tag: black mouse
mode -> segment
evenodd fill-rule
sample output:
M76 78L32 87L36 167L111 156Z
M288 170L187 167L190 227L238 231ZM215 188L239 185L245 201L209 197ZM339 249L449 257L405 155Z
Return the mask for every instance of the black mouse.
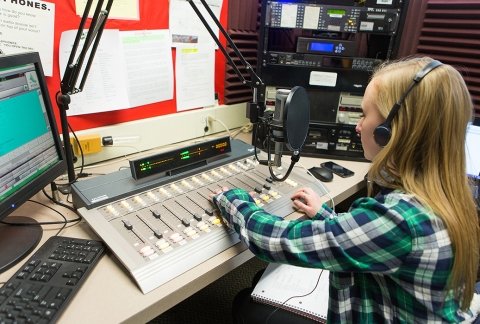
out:
M333 180L333 174L330 170L323 167L313 167L309 169L309 170L315 178L316 178L323 182L329 182Z

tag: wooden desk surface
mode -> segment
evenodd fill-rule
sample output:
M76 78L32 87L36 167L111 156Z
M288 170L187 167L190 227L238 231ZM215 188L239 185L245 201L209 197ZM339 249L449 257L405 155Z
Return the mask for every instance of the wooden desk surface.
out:
M58 323L136 323L147 322L177 304L250 259L254 255L246 250L243 244L239 243L145 295L140 290L128 273L112 253L108 252L100 261L61 317ZM332 182L324 183L336 205L365 187L364 177L368 170L370 163L339 160L338 163L354 171L355 175L348 178L342 178L335 176ZM13 214L20 215L32 216L39 221L60 220L58 215L49 209L32 203L26 203ZM100 239L90 228L88 224L82 221L78 224L65 228L60 235L84 238ZM330 159L310 158L302 157L296 166L309 168ZM128 166L128 161L124 160L117 163L91 170L86 172L102 172L118 170L118 166ZM49 237L55 234L60 226L44 226L44 233L41 244ZM22 262L0 275L0 282L6 282L18 269ZM50 205L55 209L60 211L70 219L77 217L74 213L58 206ZM39 193L33 199L50 204L43 194Z

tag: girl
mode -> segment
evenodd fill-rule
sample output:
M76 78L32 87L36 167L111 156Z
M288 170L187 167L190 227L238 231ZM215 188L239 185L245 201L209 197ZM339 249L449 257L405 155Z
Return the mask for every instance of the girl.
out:
M368 175L370 196L355 201L347 213L337 213L322 203L323 199L310 188L303 188L292 194L293 205L311 219L304 220L286 220L267 213L257 206L248 193L240 189L218 191L212 199L223 215L225 223L235 229L254 254L266 261L286 263L299 266L322 268L330 271L328 322L356 323L379 322L459 322L465 319L473 296L479 260L479 229L476 209L466 178L464 145L466 127L472 116L472 101L462 76L453 67L428 58L414 58L387 64L376 71L366 89L362 103L363 116L356 129L361 138L366 158L372 161ZM260 314L241 309L238 321L248 323L265 321Z

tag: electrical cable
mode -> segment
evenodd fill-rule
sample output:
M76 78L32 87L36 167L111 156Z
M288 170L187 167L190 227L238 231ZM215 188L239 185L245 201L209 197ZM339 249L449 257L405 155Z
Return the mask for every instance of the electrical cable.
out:
M302 295L295 295L288 298L280 305L275 308L267 317L265 321L265 324L269 324L268 323L274 314L284 306L288 302L292 299L297 298L305 297L312 294L317 288L319 284L321 277L323 273L323 269L322 269L317 279L316 283L310 292L307 293Z
M83 172L84 162L84 153L82 147L78 138L76 134L70 124L68 122L68 127L72 133L78 145L79 151L80 151L81 161L80 172L78 173L82 173ZM79 178L77 177L74 182Z
M212 121L215 121L221 124L222 125L229 136L231 138L232 138L231 133L227 125L222 121L214 117L210 116L208 116L208 119Z
M295 153L292 154L291 158L291 162L289 168L288 168L286 173L283 177L279 178L274 174L271 163L269 163L271 160L271 149L270 145L271 141L270 135L270 131L268 131L267 134L267 159L269 171L271 176L273 180L278 181L283 181L287 179L293 169L294 165L298 162L300 158L300 154L299 152Z
M78 213L76 209L74 207L64 204L53 197L48 195L44 188L42 190L43 194L52 202L55 204L70 210L77 214L78 216ZM53 182L52 184L53 188L55 186Z
M335 214L335 203L333 198L325 187L323 183L318 179L304 166L300 163L299 162L299 166L306 170L308 175L312 176L312 177L316 183L324 189L325 193L324 195L328 197L330 201L331 205L330 207L333 211Z
M64 220L65 221L49 221L45 222L27 223L20 223L12 222L0 221L0 223L7 225L24 226L50 225L57 225L61 224L62 226L57 232L54 236L58 236L63 229L65 228L68 223L79 222L81 219L81 217L75 218L77 219L68 220L62 213L55 209L47 205L37 201L31 200L30 199L26 201L30 202L35 203L50 209L60 215Z
M69 123L67 122L68 127L70 131L74 137L79 149L80 153L81 160L80 171L81 172L77 173L74 180L59 184L56 183L56 186L59 187L59 191L67 195L70 191L70 186L78 180L80 174L83 174L84 163L85 163L83 150L79 140L75 132ZM68 147L71 148L71 145L65 145L64 143L64 148ZM57 92L57 96L59 93L61 92Z
M232 134L231 138L233 139L241 133L248 133L252 132L253 126L253 124L249 122L248 123L244 125L239 128L234 132Z

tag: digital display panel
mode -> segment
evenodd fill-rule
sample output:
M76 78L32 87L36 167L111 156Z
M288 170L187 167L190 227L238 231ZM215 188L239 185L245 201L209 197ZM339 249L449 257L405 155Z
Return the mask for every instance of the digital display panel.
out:
M309 44L309 51L314 52L333 53L334 49L334 45L333 43L321 42L312 42L310 43Z
M344 9L328 9L327 12L328 16L333 17L342 17L342 16L346 15L346 10Z
M231 152L231 145L229 137L225 137L206 142L205 142L155 155L148 157L130 161L130 166L132 177L137 180L152 175L179 169L187 166L192 165L205 161L210 158L226 153Z
M335 68L350 69L352 68L352 59L348 58L328 57L324 57L322 60L322 66L327 67Z

